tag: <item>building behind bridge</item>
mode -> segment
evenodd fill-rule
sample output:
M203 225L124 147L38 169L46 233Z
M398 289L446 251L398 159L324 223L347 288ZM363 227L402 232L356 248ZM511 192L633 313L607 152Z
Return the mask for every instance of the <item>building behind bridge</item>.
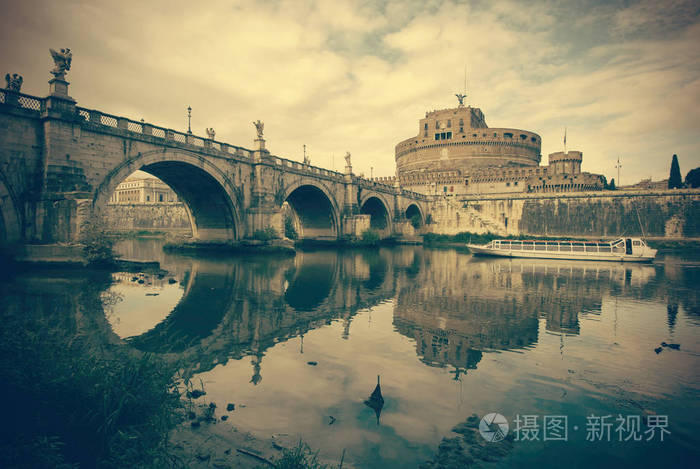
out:
M154 177L129 177L117 186L109 201L110 204L146 204L169 203L179 203L178 198L174 191L166 184Z

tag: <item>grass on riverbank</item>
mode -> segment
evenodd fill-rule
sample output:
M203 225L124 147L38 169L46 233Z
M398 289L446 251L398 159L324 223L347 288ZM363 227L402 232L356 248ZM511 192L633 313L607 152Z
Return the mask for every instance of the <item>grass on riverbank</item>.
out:
M31 310L14 309L2 312L0 334L0 371L3 377L3 424L0 430L0 459L7 468L21 467L54 468L82 467L129 468L173 467L175 463L167 448L167 434L174 424L181 401L174 379L175 369L150 356L138 354L119 347L95 348L70 325L71 321L58 306L41 308L54 314L38 318Z

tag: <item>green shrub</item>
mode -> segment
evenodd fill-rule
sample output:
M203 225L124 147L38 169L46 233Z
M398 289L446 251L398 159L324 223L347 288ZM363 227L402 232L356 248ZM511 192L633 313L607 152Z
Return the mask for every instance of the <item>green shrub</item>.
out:
M422 225L422 220L420 215L419 214L415 214L410 218L410 222L412 226L416 229L419 229Z
M286 214L284 221L285 236L290 239L298 239L298 234L294 225L294 220L290 214Z
M277 231L271 226L268 226L263 229L256 230L253 235L253 239L263 241L267 241L279 238Z
M85 257L89 264L94 265L108 265L113 263L115 259L113 248L113 239L107 235L106 225L101 218L95 216L85 221L81 224L79 242L84 245L83 251Z
M362 232L361 239L362 243L368 245L374 245L378 244L380 238L379 233L375 230L370 228Z

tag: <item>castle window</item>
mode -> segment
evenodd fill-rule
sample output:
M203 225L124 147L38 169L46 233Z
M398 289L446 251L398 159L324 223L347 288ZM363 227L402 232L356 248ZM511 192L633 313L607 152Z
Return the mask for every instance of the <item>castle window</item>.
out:
M428 135L428 123L425 123L424 126L424 137L427 137Z
M435 129L439 129L440 128L439 121L436 120L435 123Z
M437 133L435 135L435 140L440 140L440 135L441 134Z
M533 143L537 143L535 142L537 141L535 137L532 137L531 140Z
M450 128L451 128L451 119L448 119L447 123L447 127Z
M447 132L447 139L451 139L452 137L452 132Z
M513 138L513 134L509 132L503 133L504 137L509 138Z
M514 184L514 186L518 186L518 181L515 181Z
M526 140L527 138L527 136L523 134L521 134L520 137L522 140Z
M163 202L163 194L159 194L159 202Z

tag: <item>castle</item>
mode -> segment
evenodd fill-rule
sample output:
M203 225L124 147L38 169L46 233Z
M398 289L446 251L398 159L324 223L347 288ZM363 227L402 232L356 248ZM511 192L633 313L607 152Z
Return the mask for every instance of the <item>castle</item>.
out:
M604 186L604 176L581 172L582 151L557 152L549 154L549 166L540 166L541 137L535 133L519 129L503 128L488 128L482 109L463 105L464 95L458 95L459 107L428 112L419 122L418 134L397 144L395 149L396 177L401 187L421 193L446 196L530 192L561 192L602 190ZM395 178L378 178L383 182L392 182Z

